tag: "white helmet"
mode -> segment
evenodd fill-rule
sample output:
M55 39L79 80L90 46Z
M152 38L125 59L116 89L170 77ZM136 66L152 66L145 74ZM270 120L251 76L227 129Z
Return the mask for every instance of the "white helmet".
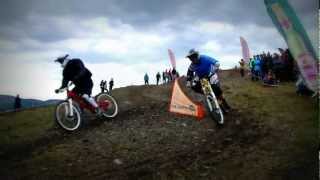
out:
M53 62L59 62L60 64L64 64L63 63L67 58L69 55L67 54L63 56L61 56L54 60L56 61Z

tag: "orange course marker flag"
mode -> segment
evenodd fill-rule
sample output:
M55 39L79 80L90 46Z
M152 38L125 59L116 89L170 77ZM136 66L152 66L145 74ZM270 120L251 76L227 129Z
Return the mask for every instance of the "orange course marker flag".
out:
M202 105L198 103L194 103L191 99L186 96L179 85L178 80L180 79L176 79L173 86L171 100L169 110L171 112L180 114L193 116L197 117L198 120L201 120L204 116L204 109Z

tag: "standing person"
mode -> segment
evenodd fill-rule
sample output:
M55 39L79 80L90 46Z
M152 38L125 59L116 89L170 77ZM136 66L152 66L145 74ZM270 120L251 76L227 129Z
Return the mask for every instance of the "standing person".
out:
M156 75L157 84L158 86L161 76L159 72L158 72Z
M147 73L145 73L144 78L145 85L149 85L149 77Z
M162 73L162 79L164 85L166 82L166 75L164 71Z
M297 64L295 62L293 57L289 49L287 49L285 50L287 65L286 64L287 69L287 73L289 77L289 80L297 80L299 76L298 77Z
M109 82L109 93L111 93L114 85L114 81L112 77L111 80Z
M280 56L278 55L280 54L274 53L272 57L273 67L273 69L272 69L274 73L275 77L277 81L280 81L280 78L282 81L283 77L280 75L283 75L283 63Z
M173 78L172 77L172 72L171 67L168 72L169 80L171 82Z
M20 109L21 107L21 99L18 93L16 97L15 96L14 107L15 112L16 111Z
M191 49L186 57L191 61L191 63L188 69L187 76L187 86L189 86L190 87L192 79L193 79L194 75L198 76L200 79L203 78L207 78L209 81L211 85L213 91L218 100L220 105L223 112L226 113L231 109L227 102L223 96L223 94L222 90L219 85L215 84L214 81L213 75L218 71L220 65L218 61L215 59L205 55L200 55L198 51ZM194 91L199 93L203 93L201 87L200 81L197 81L195 86L192 87Z
M286 52L282 48L278 48L278 49L280 53L280 57L283 67L282 65L282 70L281 74L282 76L282 80L288 81L289 79L290 81L289 74L290 74L288 70L289 69L288 56Z
M261 61L259 55L256 55L255 58L254 73L255 71L255 80L257 81L261 79Z
M73 90L71 91L73 91L81 96L81 97L95 108L98 115L100 115L102 111L101 111L96 102L91 96L93 86L93 82L91 78L92 74L84 65L81 59L76 58L74 59L70 59L66 58L70 55L66 55L58 58L54 61L60 63L62 68L63 68L63 76L62 83L61 87L55 90L56 93L59 93L60 91L68 86L69 81L73 82L75 86Z
M267 65L266 72L268 72L268 71L273 69L273 60L270 52L268 52L266 56L266 65L267 63L266 67Z
M104 91L107 87L106 86L106 81L102 80L100 83L101 93L104 93Z
M306 84L303 80L300 74L298 77L298 79L296 83L296 92L298 95L302 95L311 96L313 93L314 95L314 92L308 88Z
M268 66L267 62L268 63L266 54L265 53L264 51L263 54L261 56L261 70L263 79L265 79L265 76L267 76L269 69L268 71Z
M178 74L175 68L173 68L171 74L172 72L172 78L173 82L176 78L178 78L179 75Z
M240 66L240 71L241 77L244 77L244 69L245 63L243 59L242 58L239 62Z
M272 70L269 70L266 76L265 76L263 80L265 84L273 85L276 84L276 81L274 73L273 74Z
M169 76L169 72L166 68L165 75L166 79L166 83L169 83L170 79Z
M250 58L249 66L251 71L251 80L254 81L255 79L255 73L254 69L255 65L255 55L253 55L253 58Z

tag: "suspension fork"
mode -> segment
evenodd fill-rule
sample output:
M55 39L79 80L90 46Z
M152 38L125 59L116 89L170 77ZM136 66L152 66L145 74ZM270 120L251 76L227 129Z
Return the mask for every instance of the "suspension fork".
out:
M216 107L219 108L220 108L217 98L214 93L211 87L211 86L208 81L203 81L205 80L201 81L202 87L203 93L204 91L205 96L207 96L206 100L208 104L210 111L213 111L213 108L208 98L208 96L212 96L211 97L214 102Z
M68 111L68 116L72 117L74 115L73 108L73 103L72 98L68 98L68 109L67 113Z

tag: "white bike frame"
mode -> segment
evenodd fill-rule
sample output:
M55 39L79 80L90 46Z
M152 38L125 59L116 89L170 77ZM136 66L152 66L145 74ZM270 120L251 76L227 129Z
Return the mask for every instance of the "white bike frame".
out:
M67 111L69 116L72 117L73 117L74 113L73 110L72 106L73 108L73 103L71 98L68 98L69 112Z
M73 117L74 114L73 109L73 102L71 98L69 98L67 99L68 103L68 107L66 106L65 105L65 109L67 113L67 116ZM70 83L67 85L68 86L62 89L60 89L60 92L66 91L68 94L69 88L69 87L73 85L73 83Z

